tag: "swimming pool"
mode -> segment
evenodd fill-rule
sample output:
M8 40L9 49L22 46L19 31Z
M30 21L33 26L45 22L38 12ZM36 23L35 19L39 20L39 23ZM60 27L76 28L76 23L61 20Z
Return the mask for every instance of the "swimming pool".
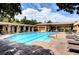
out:
M40 42L40 41L44 42L48 42L52 39L49 37L49 35L54 34L56 34L56 32L27 32L19 34L6 38L8 40L15 41L19 43L32 44L30 43L36 42Z

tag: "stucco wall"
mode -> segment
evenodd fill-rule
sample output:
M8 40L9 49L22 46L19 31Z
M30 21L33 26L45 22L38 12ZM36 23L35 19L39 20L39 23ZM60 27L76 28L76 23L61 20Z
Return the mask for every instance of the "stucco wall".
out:
M38 26L38 31L41 32L46 32L47 30L46 26L42 25L43 26Z

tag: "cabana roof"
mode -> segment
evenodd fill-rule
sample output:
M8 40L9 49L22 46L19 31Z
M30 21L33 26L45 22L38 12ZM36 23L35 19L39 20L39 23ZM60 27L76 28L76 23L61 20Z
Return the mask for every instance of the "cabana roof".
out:
M73 25L75 23L71 22L73 23L64 22L60 23L62 22L56 22L54 23L45 23L35 24L38 25Z
M25 26L32 26L34 25L22 24L18 23L14 23L4 22L0 22L0 25L14 25Z
M77 23L74 23L74 25L79 25L79 22L75 22Z

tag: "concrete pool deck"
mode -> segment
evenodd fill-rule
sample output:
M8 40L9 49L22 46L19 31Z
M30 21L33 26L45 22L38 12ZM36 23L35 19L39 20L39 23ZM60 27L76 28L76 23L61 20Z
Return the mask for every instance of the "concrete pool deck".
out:
M62 32L63 33L59 33L51 36L55 38L48 43L46 42L36 42L32 44L36 45L41 46L45 48L47 48L51 50L51 53L54 52L54 55L79 55L78 53L69 52L68 47L69 46L66 38L66 33Z
M41 46L46 49L50 49L52 54L54 51L54 55L79 55L77 53L69 52L68 49L68 45L67 40L65 36L66 36L66 33L62 32L57 34L51 35L52 38L55 38L49 42L35 42L30 45L34 45ZM16 34L9 34L5 35L2 35L2 37L0 37L0 39L3 39L14 35Z
M54 39L47 43L48 42L36 42L32 44L36 45L41 46L45 48L48 48L53 51L50 52L54 52L55 55L67 55L68 54L67 51L68 51L67 48L67 43L66 45L67 41L66 39L65 41L65 33L57 33L59 34L52 35L50 36L54 37ZM64 39L64 40L63 41L63 39Z
M14 35L16 34L8 34L4 35L0 35L0 39L3 39Z
M16 33L14 34L10 34L0 35L0 39L4 39L11 36L18 34L22 34L20 33ZM23 33L25 33L24 31Z

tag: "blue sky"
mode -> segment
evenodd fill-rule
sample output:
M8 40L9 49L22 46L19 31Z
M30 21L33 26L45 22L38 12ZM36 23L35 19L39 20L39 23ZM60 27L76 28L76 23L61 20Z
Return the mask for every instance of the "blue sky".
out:
M42 22L50 20L53 22L70 22L79 21L78 18L79 20L79 15L75 14L76 13L72 14L71 14L62 10L58 12L56 11L58 8L58 6L54 3L23 3L21 4L22 8L22 14L20 15L15 16L15 18L20 19L21 19L25 16L28 18L26 19L32 20L30 19L35 19L40 22Z

